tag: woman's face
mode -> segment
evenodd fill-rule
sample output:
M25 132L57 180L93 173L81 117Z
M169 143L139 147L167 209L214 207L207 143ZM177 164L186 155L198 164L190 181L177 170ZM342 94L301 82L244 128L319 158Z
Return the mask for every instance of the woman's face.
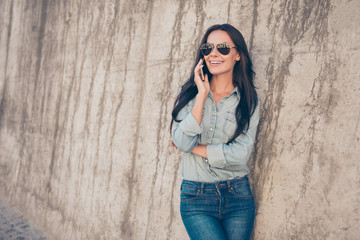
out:
M231 39L227 32L220 30L215 30L209 34L207 39L207 43L212 43L214 46L214 48L209 55L205 56L204 57L207 66L211 74L216 75L228 74L232 74L235 63L240 60L240 56L235 48L231 48L229 54L223 55L217 50L216 46L220 43L226 43L230 45L230 47L235 47L235 45Z

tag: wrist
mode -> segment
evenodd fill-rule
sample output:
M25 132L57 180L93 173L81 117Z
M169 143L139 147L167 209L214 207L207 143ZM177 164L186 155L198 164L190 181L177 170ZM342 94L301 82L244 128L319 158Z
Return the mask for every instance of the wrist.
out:
M199 92L196 96L196 98L203 101L204 103L206 99L208 94Z

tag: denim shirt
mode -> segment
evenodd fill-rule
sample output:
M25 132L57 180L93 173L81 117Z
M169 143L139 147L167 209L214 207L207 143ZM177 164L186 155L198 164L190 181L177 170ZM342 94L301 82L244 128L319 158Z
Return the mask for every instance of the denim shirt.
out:
M183 152L182 161L182 175L185 180L204 182L215 182L235 179L240 178L250 173L247 163L251 154L256 134L257 126L259 122L259 102L250 120L249 128L247 132L239 135L235 140L228 144L227 143L233 135L237 126L235 115L235 111L241 97L237 87L233 92L228 96L221 99L216 106L211 90L204 104L202 120L200 126L191 113L195 100L195 98L182 108L177 117L180 122L174 122L172 133L172 140L179 150ZM199 144L207 145L207 152L208 160L190 152Z

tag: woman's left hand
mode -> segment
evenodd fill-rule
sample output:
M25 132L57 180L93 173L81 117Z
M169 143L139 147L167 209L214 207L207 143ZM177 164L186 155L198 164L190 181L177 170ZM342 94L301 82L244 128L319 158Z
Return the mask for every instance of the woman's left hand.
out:
M171 144L176 150L177 148L177 147L173 142L171 139Z
M207 73L204 77L204 79L202 79L202 75L201 72L204 65L203 66L204 60L202 59L200 59L194 70L194 81L196 85L198 90L198 94L199 94L205 98L208 96L210 89L210 87Z

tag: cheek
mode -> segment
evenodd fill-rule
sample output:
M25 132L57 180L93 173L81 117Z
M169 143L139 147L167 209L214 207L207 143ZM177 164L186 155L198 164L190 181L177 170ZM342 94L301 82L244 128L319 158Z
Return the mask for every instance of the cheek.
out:
M236 62L237 58L237 55L233 54L234 55L229 56L229 60L233 62Z
M206 67L208 67L210 64L209 60L209 56L205 57L204 58Z
M229 64L227 65L231 65L234 66L236 62L236 56L228 56L228 59L227 57L226 62Z

